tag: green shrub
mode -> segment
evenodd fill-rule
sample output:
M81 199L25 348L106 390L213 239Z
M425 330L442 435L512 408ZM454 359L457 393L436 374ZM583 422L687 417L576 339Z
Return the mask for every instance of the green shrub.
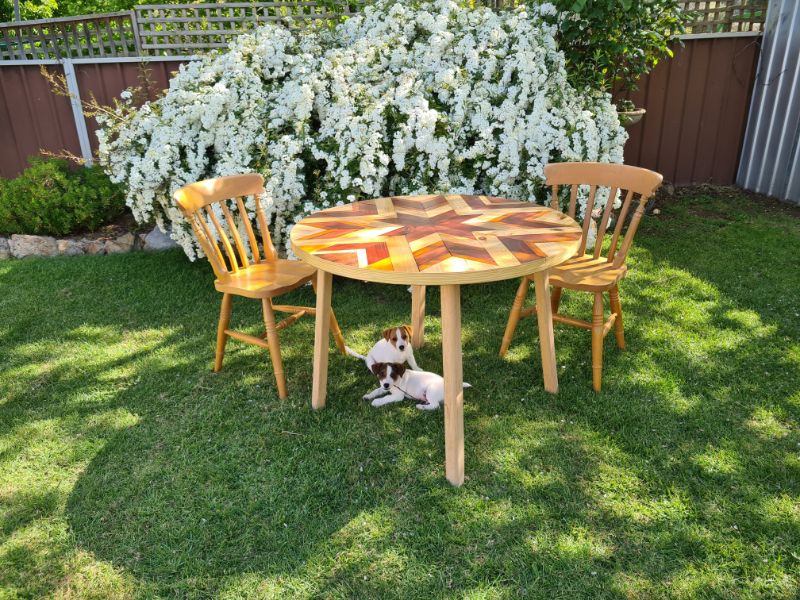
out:
M27 169L15 179L0 181L0 234L24 233L29 234L64 235L80 232L92 231L114 219L124 208L124 195L120 186L112 183L99 167L73 168L66 160L34 158Z
M526 0L528 5L539 5L546 1L557 7L552 16L552 22L557 25L559 45L564 54L570 82L578 89L592 89L612 92L616 87L625 90L636 89L636 83L642 75L649 73L662 58L673 56L669 43L675 36L684 33L689 14L683 10L684 0Z

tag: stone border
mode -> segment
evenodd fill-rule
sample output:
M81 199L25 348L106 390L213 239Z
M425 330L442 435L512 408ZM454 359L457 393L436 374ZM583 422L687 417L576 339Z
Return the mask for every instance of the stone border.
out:
M9 237L0 237L0 259L15 258L23 258L29 256L45 257L114 254L125 253L136 250L155 251L165 250L177 247L177 243L167 234L156 227L147 233L135 233L128 232L118 236L93 238L88 237L80 238L69 237L59 239L49 236L14 234Z

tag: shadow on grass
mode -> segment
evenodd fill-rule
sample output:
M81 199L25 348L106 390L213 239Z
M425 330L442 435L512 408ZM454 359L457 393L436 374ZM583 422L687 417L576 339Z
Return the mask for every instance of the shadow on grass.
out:
M49 491L5 497L4 536L28 527L44 514L64 513L76 546L134 576L139 587L160 595L274 595L365 597L492 596L577 597L752 596L791 597L798 592L798 565L792 549L800 546L798 440L797 324L780 304L797 280L761 294L736 282L733 262L742 261L731 240L715 254L703 228L677 246L673 228L698 225L679 214L671 225L645 225L623 293L629 351L622 353L606 342L604 393L590 392L589 339L585 332L558 327L557 344L562 391L555 397L542 392L534 321L524 320L507 361L496 356L515 281L464 290L465 378L476 386L466 392L467 484L457 491L443 482L443 414L423 414L406 405L376 412L357 399L373 384L362 365L332 353L328 410L315 413L308 408L313 322L302 321L282 335L291 398L278 402L267 357L259 350L232 345L222 374L209 373L218 300L203 266L188 265L177 255L62 262L67 275L83 281L52 285L42 309L2 326L2 343L10 349L0 375L13 380L2 409L12 416L0 428L13 442L2 447L0 466L21 461L44 423L55 423L66 444L64 462L80 471L64 495ZM349 342L365 349L385 325L406 321L409 297L403 288L337 281L333 304ZM422 367L440 371L437 293L429 291L429 342L417 355ZM31 263L18 275L0 272L0 285L19 284L19 276L49 277L47 266ZM233 315L258 328L257 304L240 302ZM35 555L11 557L20 574L43 568ZM587 299L573 293L564 299L567 312L589 311ZM58 577L43 581L36 593L48 594L62 584ZM304 288L291 295L291 302L312 303L312 293ZM775 261L790 260L775 241L767 241ZM67 544L47 568L56 571L71 548ZM75 311L52 307L58 301L75 302Z

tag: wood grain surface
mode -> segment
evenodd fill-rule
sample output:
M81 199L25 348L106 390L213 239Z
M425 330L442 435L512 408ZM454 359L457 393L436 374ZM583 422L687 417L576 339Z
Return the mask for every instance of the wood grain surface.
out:
M463 195L431 195L427 196L402 196L362 201L321 211L301 220L291 231L292 250L304 261L326 272L362 280L397 284L434 285L462 284L501 280L542 271L565 260L575 254L580 244L581 229L573 219L548 207L503 198Z

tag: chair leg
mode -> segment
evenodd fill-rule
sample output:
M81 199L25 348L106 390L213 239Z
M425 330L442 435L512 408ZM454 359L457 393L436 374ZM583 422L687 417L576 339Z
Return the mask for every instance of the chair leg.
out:
M618 347L621 349L625 349L624 329L622 308L621 306L618 287L614 287L609 292L610 298L611 310L616 313L615 328L615 333Z
M228 335L224 332L229 328L232 306L232 294L223 294L221 305L217 336L214 370L215 373L221 371Z
M335 342L338 349L342 355L346 355L345 342L340 328L334 312L335 311L331 310L330 317L330 324L331 332Z
M595 293L593 312L592 331L592 358L593 388L595 392L601 391L604 334L603 336L604 321L603 296L601 292Z
M553 287L551 294L551 309L553 314L559 313L558 312L560 305L562 293L562 288L558 287Z
M519 285L509 316L506 328L501 345L499 356L503 357L507 352L518 324L520 319L522 308L530 286L530 282L527 277L523 277Z
M270 298L263 298L262 303L263 313L269 347L270 354L278 389L279 398L283 400L287 398L287 391L279 340L274 313Z

